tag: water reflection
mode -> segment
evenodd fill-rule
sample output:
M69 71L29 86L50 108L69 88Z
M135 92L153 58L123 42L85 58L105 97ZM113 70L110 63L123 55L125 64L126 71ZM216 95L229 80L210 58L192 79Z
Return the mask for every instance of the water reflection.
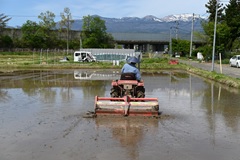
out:
M75 79L86 80L114 80L119 79L120 75L119 71L111 71L91 70L92 71L86 70L74 70L74 77Z
M0 97L1 99L5 99L9 98L7 91L2 90L1 88L5 88L9 89L14 88L18 88L22 90L25 95L31 96L35 96L40 95L42 102L56 102L56 98L57 94L56 88L61 88L59 93L64 101L69 101L74 97L72 90L74 88L81 88L84 96L90 96L94 97L96 95L103 95L106 91L106 86L110 82L103 81L101 78L97 80L82 80L76 79L76 71L64 70L66 71L24 71L8 72L1 76ZM99 76L95 73L94 78ZM91 70L87 72L96 72ZM86 73L86 71L82 71L82 73Z
M149 133L153 135L157 133L159 121L158 119L146 118L132 118L134 117L128 118L124 118L120 117L116 118L112 117L111 118L103 117L98 117L100 118L96 118L95 122L97 128L107 128L111 131L113 139L117 140L123 148L125 148L128 155L127 157L130 157L130 159L135 160L139 159L139 151L138 153L139 147L138 149L139 144L141 144L146 135L146 132L151 132Z
M233 132L237 132L239 128L239 118L240 114L239 101L239 91L235 89L228 90L228 87L217 84L211 83L205 93L205 96L203 101L203 105L208 107L207 108L207 112L210 129L214 130L219 127L217 125L221 126L222 124L216 122L216 117L218 114L218 119L221 121L225 122L226 127L231 128ZM210 99L206 97L211 97L211 99ZM212 100L211 101L211 102L208 101Z

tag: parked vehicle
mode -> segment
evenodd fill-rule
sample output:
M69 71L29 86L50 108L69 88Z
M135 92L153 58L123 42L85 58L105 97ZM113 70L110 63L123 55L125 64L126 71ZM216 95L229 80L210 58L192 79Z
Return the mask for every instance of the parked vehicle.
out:
M91 52L85 51L75 51L74 54L74 62L96 62L96 57L94 55L93 56Z
M229 65L230 63L230 67L236 66L234 67L240 68L240 55L236 55L231 58L230 57Z

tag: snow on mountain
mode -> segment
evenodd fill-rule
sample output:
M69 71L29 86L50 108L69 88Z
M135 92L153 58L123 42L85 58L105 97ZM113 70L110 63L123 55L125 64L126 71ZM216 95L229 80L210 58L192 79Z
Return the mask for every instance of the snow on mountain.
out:
M107 31L111 33L121 32L124 33L132 33L130 32L139 33L156 33L169 32L169 28L172 26L176 25L176 21L180 22L178 23L179 31L182 30L188 30L189 34L191 30L191 24L193 16L193 14L178 14L176 15L171 15L161 18L152 15L148 15L142 18L137 17L133 17L113 18L102 17L98 16L103 20L104 20L107 28ZM201 31L202 29L201 25L201 21L205 19L202 18L198 15L194 15L195 22L195 30L197 30ZM72 26L73 31L74 30L81 30L82 24L82 19L80 20L75 20ZM93 16L97 16L99 15L95 15Z
M144 17L141 19L149 21L150 20L151 22L151 20L159 22L163 22L162 21L161 19L151 15L149 15Z
M183 22L191 21L193 17L193 14L179 14L177 15L170 15L162 18L162 20L166 22L179 21L185 21ZM200 16L198 15L194 15L195 20L197 17L199 20Z

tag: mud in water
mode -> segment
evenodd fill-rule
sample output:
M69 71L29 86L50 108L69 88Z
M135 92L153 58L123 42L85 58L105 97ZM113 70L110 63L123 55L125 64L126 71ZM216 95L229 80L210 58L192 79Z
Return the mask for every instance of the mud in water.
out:
M239 99L240 91L236 89L231 88L179 71L161 71L149 74L145 73L142 76L144 80L146 91L146 97L156 97L159 101L161 114L159 118L133 117L109 117L103 116L95 118L83 118L84 114L94 110L94 95L110 97L109 93L111 88L111 80L119 78L119 70L48 70L46 71L6 71L0 73L0 150L1 160L81 160L142 160L148 159L181 160L203 160L207 159L230 160L238 160L240 155L239 151L240 139L240 110Z

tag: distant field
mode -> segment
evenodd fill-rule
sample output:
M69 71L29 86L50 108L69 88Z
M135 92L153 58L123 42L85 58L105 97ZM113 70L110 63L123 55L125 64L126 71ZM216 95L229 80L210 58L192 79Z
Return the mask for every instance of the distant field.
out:
M10 68L14 68L35 69L59 69L86 68L118 68L121 66L112 66L112 63L108 62L100 63L102 62L83 63L85 62L74 62L73 59L73 55L60 54L56 54L52 53L48 54L25 53L26 54L21 53L19 56L17 53L4 53L0 52L0 68L5 69ZM60 62L64 57L68 57L69 61L64 62Z
M68 55L61 53L51 53L53 52L48 53L44 52L0 52L0 65L20 65L39 64L57 64L62 59L66 56L70 59L71 62L72 58L73 60L72 55Z

